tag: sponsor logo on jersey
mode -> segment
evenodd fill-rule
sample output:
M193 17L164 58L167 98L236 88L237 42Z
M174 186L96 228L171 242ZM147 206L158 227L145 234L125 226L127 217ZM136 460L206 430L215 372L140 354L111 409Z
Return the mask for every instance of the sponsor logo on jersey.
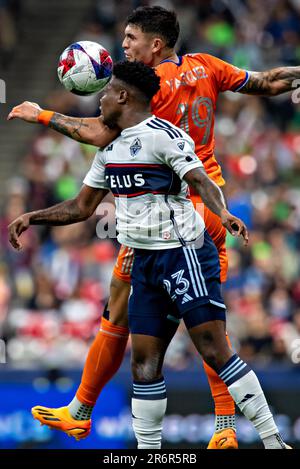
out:
M180 179L172 169L165 165L157 164L147 164L130 162L132 163L107 163L105 166L105 180L115 196L137 197L147 193L158 194L177 194L180 192L182 183Z
M113 149L113 144L110 144L106 149L106 151L112 151Z
M145 181L142 174L136 174L132 175L128 174L118 175L109 174L111 175L106 175L106 180L108 183L110 188L113 189L120 189L136 187L140 187L144 186L145 182Z

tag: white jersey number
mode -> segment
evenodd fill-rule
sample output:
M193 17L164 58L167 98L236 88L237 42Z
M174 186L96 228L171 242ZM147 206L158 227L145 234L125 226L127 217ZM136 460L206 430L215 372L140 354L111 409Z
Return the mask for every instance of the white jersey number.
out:
M190 284L190 283L187 279L183 277L184 271L184 269L181 270L171 275L172 279L176 279L176 284L177 288L175 289L175 293L178 295L182 295L188 291Z

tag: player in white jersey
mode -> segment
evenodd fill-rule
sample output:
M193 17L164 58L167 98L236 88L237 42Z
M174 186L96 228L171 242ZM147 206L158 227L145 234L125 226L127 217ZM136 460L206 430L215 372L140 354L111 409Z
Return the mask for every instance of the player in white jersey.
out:
M104 123L110 127L118 126L122 131L119 137L97 154L92 167L85 179L83 187L76 198L46 209L24 214L9 225L10 242L17 249L22 248L18 236L32 224L57 225L75 223L89 218L110 188L116 198L119 235L119 240L133 247L136 252L132 275L132 291L129 302L129 324L132 340L133 397L132 402L133 425L139 448L155 449L161 446L162 421L166 408L166 391L162 371L162 366L166 347L164 337L166 332L167 314L183 319L190 335L198 351L225 383L234 400L246 417L252 421L266 446L282 449L287 447L280 436L257 378L253 371L229 348L225 334L225 308L220 289L220 265L216 247L205 230L204 222L186 198L187 184L193 186L207 206L220 217L224 226L233 234L242 235L247 245L249 235L243 222L229 213L226 207L222 193L216 184L209 179L201 163L193 151L193 145L189 137L176 127L151 115L149 105L152 98L159 88L159 80L154 70L139 62L124 62L114 66L114 75L101 100L101 107ZM144 219L151 217L152 209L161 213L153 227L154 234ZM133 215L135 211L131 198L136 200L142 213ZM126 200L125 206L121 200Z
M195 241L204 230L204 221L194 209L192 202L187 196L188 192L188 185L183 179L184 174L188 171L195 168L203 168L203 165L194 152L194 142L185 132L164 120L152 116L137 125L124 129L118 138L104 149L97 152L91 169L85 178L83 183L91 187L110 189L115 198L118 238L120 243L133 248L158 249L174 248L181 245L181 240L188 242Z

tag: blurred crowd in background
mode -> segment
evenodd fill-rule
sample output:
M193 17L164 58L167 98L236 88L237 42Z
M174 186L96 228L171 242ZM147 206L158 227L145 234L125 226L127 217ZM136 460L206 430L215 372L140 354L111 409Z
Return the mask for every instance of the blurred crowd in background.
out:
M18 33L17 34L18 26L18 21L20 17L21 11L21 0L0 0L0 66L7 67L12 60L14 55L15 48L17 47Z
M226 190L231 211L246 222L250 230L250 246L244 249L240 240L228 236L229 275L224 291L228 312L228 330L234 346L245 360L263 366L275 362L290 364L295 340L300 338L300 108L300 94L295 91L292 99L291 93L271 99L229 93L222 94L219 99L216 121L216 155L222 166L227 183ZM51 367L60 366L63 357L64 366L79 366L83 363L90 343L99 326L99 321L109 293L109 281L118 250L117 239L101 239L107 221L114 223L113 202L108 198L102 216L95 215L87 222L65 227L32 227L22 236L23 250L19 253L10 248L7 237L7 224L25 211L40 209L74 196L78 191L95 153L94 147L77 143L66 137L48 129L37 127L36 137L24 157L20 176L10 181L8 198L0 222L0 333L7 341L8 360L14 367L32 367L41 364ZM177 11L182 30L178 47L178 52L203 52L210 53L247 70L263 70L278 66L292 66L300 64L300 0L242 0L195 0L150 2L118 1L103 2L95 0L94 10L73 40L95 40L108 49L114 60L123 58L122 43L124 19L133 8L142 4L158 4ZM53 90L44 103L48 108L73 116L92 116L98 113L98 96L81 98L64 91L58 83L53 83ZM166 365L179 370L198 360L182 324L167 354ZM8 47L13 47L14 27L17 16L16 2L0 0L0 50L2 60ZM3 20L9 32L2 29Z

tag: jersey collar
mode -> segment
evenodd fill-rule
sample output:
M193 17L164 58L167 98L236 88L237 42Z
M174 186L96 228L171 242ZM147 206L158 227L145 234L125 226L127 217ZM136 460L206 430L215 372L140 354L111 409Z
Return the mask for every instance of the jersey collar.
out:
M169 62L170 63L172 63L176 65L177 66L181 66L182 62L182 56L178 56L178 62L176 62L172 60L168 60L168 59L161 61L158 65Z
M144 126L147 122L150 122L154 117L155 119L155 115L151 115L150 117L142 121L134 126L126 128L127 129L122 130L121 134L119 135L123 136L127 134L132 132L133 131L135 132L140 126Z

